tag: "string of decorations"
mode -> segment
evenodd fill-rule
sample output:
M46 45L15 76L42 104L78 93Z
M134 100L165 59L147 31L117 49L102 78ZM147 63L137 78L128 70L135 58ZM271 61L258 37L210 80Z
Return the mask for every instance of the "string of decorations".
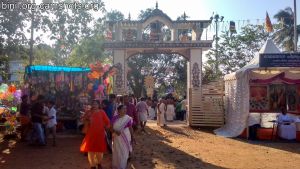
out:
M225 20L221 22L218 23L218 30L222 32L223 31L227 31L231 28L229 27L235 27L235 30L238 31L239 31L244 27L248 25L260 25L264 26L265 24L266 19L249 19L245 20ZM208 31L212 31L215 32L216 27L216 23L214 22L212 22L207 29ZM279 22L277 21L271 24L276 25L280 25L281 27L282 28L284 24L284 18L288 18L283 16Z

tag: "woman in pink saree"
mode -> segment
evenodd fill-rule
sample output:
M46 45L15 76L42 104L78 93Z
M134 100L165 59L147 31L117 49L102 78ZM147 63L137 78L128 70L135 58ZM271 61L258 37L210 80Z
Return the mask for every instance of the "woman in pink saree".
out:
M126 169L127 167L127 163L129 156L129 155L132 151L132 142L134 142L132 125L133 121L131 117L126 114L126 108L124 105L120 105L117 109L118 113L117 115L113 117L112 121L113 133L112 160L112 168L115 169Z

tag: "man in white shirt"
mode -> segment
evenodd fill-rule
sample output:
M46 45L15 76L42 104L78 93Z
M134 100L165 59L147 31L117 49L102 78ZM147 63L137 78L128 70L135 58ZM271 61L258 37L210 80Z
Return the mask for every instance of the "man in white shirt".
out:
M141 101L137 103L136 108L136 110L138 114L141 127L142 131L145 132L145 128L147 121L147 117L149 113L148 110L148 106L146 102L146 98L141 98Z
M287 112L285 108L282 108L282 115L281 113L278 117L278 122L279 126L278 135L282 138L286 139L291 140L296 138L296 127L294 123L293 124L294 120L291 116L287 115Z
M46 138L46 140L50 132L52 133L53 139L53 146L56 146L56 127L57 123L56 114L55 104L54 101L49 101L47 105L49 109L48 114L48 120L46 126L47 135Z

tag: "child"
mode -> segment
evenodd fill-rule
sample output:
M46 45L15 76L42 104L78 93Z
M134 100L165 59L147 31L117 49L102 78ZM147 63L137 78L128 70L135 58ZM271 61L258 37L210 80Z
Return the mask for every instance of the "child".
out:
M49 101L47 105L49 109L48 114L48 120L46 126L46 127L47 134L46 139L51 131L53 138L53 146L56 146L56 127L57 123L56 116L55 104L54 101Z

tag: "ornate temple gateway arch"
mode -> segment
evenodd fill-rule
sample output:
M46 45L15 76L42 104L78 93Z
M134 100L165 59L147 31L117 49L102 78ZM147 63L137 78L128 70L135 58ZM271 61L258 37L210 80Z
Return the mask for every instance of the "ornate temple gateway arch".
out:
M208 27L211 22L210 20L186 20L185 16L183 20L178 21L174 21L158 8L156 3L156 7L146 19L139 21L130 19L116 22L107 22L107 39L104 44L104 49L112 50L113 62L117 66L119 71L115 76L114 85L114 92L124 94L128 91L127 86L127 59L132 56L137 54L152 53L174 53L179 54L187 59L188 63L187 70L187 96L189 107L189 122L192 126L193 120L191 114L195 112L199 109L199 105L201 101L201 83L202 61L202 52L209 49L212 47L212 40L200 40L204 29Z

